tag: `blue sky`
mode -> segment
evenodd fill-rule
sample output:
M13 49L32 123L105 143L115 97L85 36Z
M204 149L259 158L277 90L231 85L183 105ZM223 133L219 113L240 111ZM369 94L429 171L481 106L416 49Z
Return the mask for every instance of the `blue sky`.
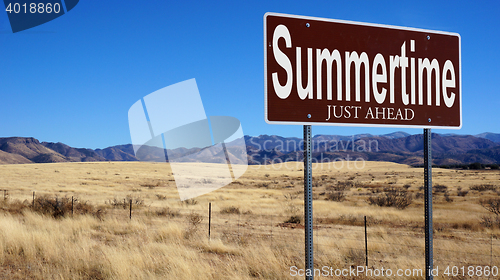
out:
M494 1L238 1L81 1L74 9L65 15L50 22L28 30L12 34L5 10L0 12L0 90L2 105L0 112L0 137L19 136L31 136L43 141L62 142L75 147L99 148L131 142L127 116L130 106L144 96L166 86L195 77L208 116L224 115L236 117L242 122L243 132L249 135L271 134L302 137L302 126L265 124L264 119L263 17L266 12L274 12L456 32L462 37L462 66L463 126L461 130L433 130L440 133L476 134L483 132L500 132L499 118L500 102L500 1ZM400 130L413 134L422 133L421 129L330 127L313 126L313 134L333 134L348 135L360 133L384 134Z

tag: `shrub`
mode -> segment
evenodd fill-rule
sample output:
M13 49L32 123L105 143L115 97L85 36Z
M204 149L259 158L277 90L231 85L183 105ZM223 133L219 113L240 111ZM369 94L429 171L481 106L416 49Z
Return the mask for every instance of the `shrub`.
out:
M440 192L445 193L447 190L447 186L439 184L435 184L433 188L435 189L433 190L437 193Z
M344 191L333 191L326 194L326 200L337 201L335 202L340 202L344 201L346 196Z
M394 207L398 209L404 209L409 206L412 202L412 195L408 191L404 189L392 188L386 188L383 193L375 197L369 197L367 202L371 205L377 205L383 207Z
M500 198L491 198L489 199L483 199L479 201L479 202L483 208L484 208L491 213L495 214L496 216L500 215Z
M154 189L156 186L152 184L141 184L142 187L146 187L150 189Z
M500 217L498 216L493 217L491 216L482 216L481 219L480 224L485 227L489 228L500 227Z
M187 216L188 224L189 224L187 228L185 229L184 233L184 237L185 239L189 239L193 237L198 231L198 225L203 221L203 217L196 213L192 212Z
M165 195L157 194L156 195L157 199L160 200L166 200L167 197Z
M338 219L338 223L346 225L358 226L362 225L363 221L362 217L358 217L350 214L348 215L340 215Z
M194 205L198 204L198 201L194 199L187 199L183 201L182 200L182 204L189 205Z
M265 182L262 183L261 184L260 182L259 187L268 188L270 184L271 183Z
M188 215L188 220L191 226L195 227L199 225L203 220L203 217L199 214L193 212Z
M143 206L144 204L144 200L139 197L132 197L131 195L127 195L125 198L121 199L117 199L116 197L111 200L106 201L105 203L108 204L114 208L120 208L127 209L130 205L131 200L132 204L136 206Z
M349 181L338 181L336 185L331 186L327 187L328 190L337 191L341 192L346 191L350 189L355 186L355 183L353 181L347 180Z
M463 197L465 197L468 193L469 191L468 190L460 191L461 190L457 191L457 195Z
M240 214L240 209L238 207L230 206L228 207L223 208L220 212L222 214Z
M489 184L482 184L480 185L475 185L471 187L470 186L470 190L475 190L481 192L489 190L494 191L498 188L497 187L493 185Z
M445 192L444 195L445 201L448 202L453 202L453 199L450 197L449 192Z
M349 249L349 250L344 256L344 260L348 265L357 266L363 265L365 261L365 255L363 250L359 249Z
M46 215L49 215L55 218L63 217L70 213L72 205L71 198L65 197L64 198L44 196L46 195L35 198L34 205L32 208L33 211ZM93 207L86 202L81 202L77 199L73 199L73 212L84 214L90 213L93 211Z
M179 210L175 210L168 208L170 207L166 207L156 211L156 215L160 216L164 216L172 218L175 217L180 216L180 214Z
M341 191L348 190L352 188L356 184L351 180L355 179L352 177L348 179L350 180L345 181L341 181L337 182L337 189L335 190Z
M469 166L470 169L477 170L482 169L482 165L478 162L474 162L476 163L471 163Z
M290 193L286 194L284 194L285 202L285 211L290 214L292 215L296 215L300 210L300 209L294 202L294 200L298 198L298 196Z
M301 217L297 215L292 215L294 216L291 216L284 222L287 223L300 224L301 222Z
M25 209L29 209L31 207L31 203L26 200L22 202L19 200L12 200L8 199L10 200L4 200L0 201L0 209L3 211L8 212L12 214L17 214L21 215Z

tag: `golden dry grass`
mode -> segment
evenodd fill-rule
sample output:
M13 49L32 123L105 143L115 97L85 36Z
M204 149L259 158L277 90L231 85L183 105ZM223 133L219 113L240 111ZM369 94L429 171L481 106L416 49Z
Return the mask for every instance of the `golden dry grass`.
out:
M301 163L266 166L250 166L244 176L226 187L194 199L189 203L181 203L168 164L127 162L101 162L97 163L72 163L0 165L0 189L8 191L8 199L1 202L1 208L7 210L25 201L29 206L34 190L37 196L77 197L81 201L88 201L93 207L93 215L78 215L56 219L31 212L28 205L19 215L0 211L0 278L13 279L297 279L290 275L290 266L303 267L303 230L300 225L282 224L292 215L301 215L303 202L303 167ZM408 191L414 195L422 193L423 169L393 163L379 162L344 162L343 166L330 164L313 164L315 235L315 265L342 268L364 264L364 239L363 216L368 216L369 266L375 268L422 268L424 251L423 222L423 198L417 198L404 210L370 205L366 200L387 186L399 188L409 184ZM500 196L496 191L471 191L469 187L479 184L491 184L500 187L500 171L451 170L434 168L433 183L445 185L452 202L446 202L443 193L434 194L435 254L436 265L500 265L500 231L496 228L487 228L480 224L482 216L491 215L477 202L482 198ZM352 181L356 186L347 190L344 202L324 200L331 187L343 181ZM128 210L116 203L134 198L133 219L128 220ZM208 241L208 203L212 203L212 235ZM470 190L466 196L457 196L459 191Z

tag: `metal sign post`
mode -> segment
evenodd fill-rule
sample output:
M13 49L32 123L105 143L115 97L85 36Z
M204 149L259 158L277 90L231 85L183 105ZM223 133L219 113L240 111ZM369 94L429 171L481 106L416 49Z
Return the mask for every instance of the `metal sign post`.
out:
M433 268L433 230L432 207L432 167L431 144L431 128L424 128L424 176L425 218L425 258L426 276L426 280L432 280L433 278L431 273Z
M312 171L311 126L309 125L303 125L304 133L304 206L305 240L305 270L306 280L314 280L313 252L313 214L312 181Z

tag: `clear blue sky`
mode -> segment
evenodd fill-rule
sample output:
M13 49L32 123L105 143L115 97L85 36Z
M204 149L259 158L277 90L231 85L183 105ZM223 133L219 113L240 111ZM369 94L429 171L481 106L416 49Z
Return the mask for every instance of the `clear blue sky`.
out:
M500 1L230 1L123 1L82 1L69 13L43 25L14 34L10 30L6 12L0 10L0 92L1 96L0 123L0 137L17 136L31 136L43 141L62 142L75 147L99 148L131 142L128 125L127 112L131 105L145 95L169 85L195 77L208 116L223 115L236 117L242 122L243 132L249 135L271 134L302 137L302 126L270 125L264 122L263 16L267 12L274 12L456 32L462 37L463 126L461 130L433 130L440 133L476 134L483 132L500 132ZM384 134L399 130L413 134L422 133L420 129L327 127L313 126L313 134L333 134L348 135L360 133Z

